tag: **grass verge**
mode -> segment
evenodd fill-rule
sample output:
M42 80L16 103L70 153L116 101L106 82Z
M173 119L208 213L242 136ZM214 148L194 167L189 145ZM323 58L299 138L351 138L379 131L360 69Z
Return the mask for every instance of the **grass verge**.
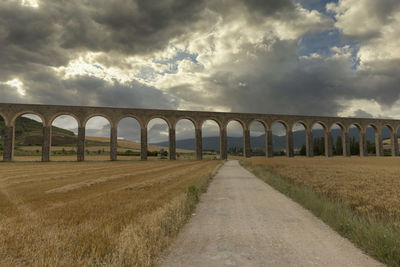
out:
M208 186L214 176L222 164L219 164L213 172L199 178L187 189L186 193L174 198L170 203L152 213L142 217L138 223L128 225L121 233L117 250L117 255L113 255L105 265L116 266L152 266L159 262L161 253L171 242L175 238L182 227L190 218L202 193L206 192ZM100 265L104 265L103 261Z
M300 204L322 220L332 228L344 237L349 239L357 246L370 255L380 261L390 266L400 266L400 232L394 223L396 222L379 220L358 214L350 208L338 202L331 201L324 197L317 194L309 187L296 185L286 178L278 174L272 172L266 167L252 167L251 162L245 161L240 161L241 165L280 192L286 195Z

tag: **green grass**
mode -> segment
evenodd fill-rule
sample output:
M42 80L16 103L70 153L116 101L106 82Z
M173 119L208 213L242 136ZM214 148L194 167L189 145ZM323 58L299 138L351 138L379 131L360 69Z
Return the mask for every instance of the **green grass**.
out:
M344 237L349 239L357 246L376 259L390 266L400 266L400 236L399 221L394 220L383 221L361 215L341 203L331 201L324 197L317 194L309 187L295 185L290 181L281 175L271 172L267 167L252 168L251 163L246 161L241 161L242 165L253 173L259 178L267 183L280 192L286 195L294 200L310 211L315 215Z

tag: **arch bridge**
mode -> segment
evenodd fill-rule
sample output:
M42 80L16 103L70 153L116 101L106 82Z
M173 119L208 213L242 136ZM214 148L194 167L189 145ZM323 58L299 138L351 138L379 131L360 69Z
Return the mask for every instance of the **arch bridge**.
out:
M101 116L107 119L110 124L110 160L117 160L117 131L119 121L124 118L131 117L137 120L141 128L141 160L147 160L147 126L149 121L154 118L161 118L165 120L169 129L169 159L176 160L176 149L175 126L180 119L188 119L193 123L195 130L195 149L196 159L202 159L202 125L207 120L213 120L220 126L220 159L227 159L227 126L230 121L238 121L243 127L243 149L245 157L250 157L250 125L256 121L260 122L265 128L266 157L273 157L272 134L272 124L279 122L284 126L286 131L286 154L289 158L294 156L293 134L293 127L297 122L304 126L306 134L306 156L313 157L313 144L312 129L315 124L320 124L324 130L324 150L327 157L332 156L332 147L331 129L333 125L339 125L342 131L342 140L343 156L350 156L350 144L349 129L354 124L359 131L360 156L367 156L366 128L371 125L375 131L376 156L383 156L382 130L385 126L389 128L390 133L392 156L399 156L399 150L397 136L397 131L400 126L400 120L367 118L352 118L264 114L238 113L190 111L122 108L51 105L22 104L0 103L0 115L5 123L3 161L12 161L14 150L14 135L16 119L25 114L35 114L41 118L43 124L42 161L49 161L51 152L51 124L58 116L67 115L74 117L78 124L77 161L83 161L85 153L85 126L90 117Z

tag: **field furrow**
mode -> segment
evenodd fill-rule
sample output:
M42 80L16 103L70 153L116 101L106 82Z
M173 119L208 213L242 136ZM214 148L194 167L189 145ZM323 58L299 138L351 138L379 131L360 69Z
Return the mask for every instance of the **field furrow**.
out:
M214 170L219 161L169 161L119 162L88 162L12 163L3 163L0 167L0 266L41 266L46 265L55 266L89 265L114 261L114 256L119 255L121 243L125 246L130 246L122 232L145 218L152 218L154 212L161 209L176 199L183 196L189 185L193 184L198 178Z

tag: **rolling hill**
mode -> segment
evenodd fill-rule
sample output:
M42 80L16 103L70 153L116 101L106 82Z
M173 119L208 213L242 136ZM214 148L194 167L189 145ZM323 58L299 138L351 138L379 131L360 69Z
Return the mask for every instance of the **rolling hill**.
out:
M25 117L19 117L16 123L15 132L15 147L22 147L26 150L33 150L40 149L42 142L42 123ZM52 129L52 146L59 146L60 148L75 147L77 143L77 136L71 131L53 126ZM96 150L100 148L109 151L109 137L98 137L86 136L86 143L85 141L86 148L91 148L88 150ZM118 139L118 147L127 150L140 151L140 143L127 140L122 140ZM159 151L162 149L169 151L165 147L148 144L148 151ZM4 122L0 116L0 140L4 133ZM189 153L194 152L178 148L177 153ZM0 150L2 145L2 142L0 142Z
M203 137L203 150L210 150L219 151L219 136L213 137ZM295 149L300 149L303 144L305 144L305 130L301 131L297 131L293 132L294 146ZM176 142L177 148L183 149L194 150L195 144L195 139L184 139L182 140L177 140ZM254 137L253 135L251 138L251 144L253 149L257 148L261 149L265 149L265 135ZM274 135L273 138L273 144L274 150L281 150L285 148L286 142L286 137ZM238 149L242 148L243 142L241 137L227 137L228 148L235 147ZM368 141L375 142L374 135L374 131L370 126L367 130L366 136ZM357 128L350 128L350 137L354 137L357 142L359 138ZM337 137L341 135L341 129L332 129L332 136L335 143ZM313 130L313 137L320 137L324 135L323 130L321 129ZM383 139L389 138L390 134L388 130L384 127L383 135ZM163 146L168 146L168 142L162 142L158 143L154 143L154 145Z
M42 123L25 117L21 117L17 119L15 127L15 146L23 146L42 145ZM71 131L60 128L53 126L52 129L52 143L55 145L61 145L76 144L76 138L75 134ZM4 121L0 118L0 135L3 136L4 132Z

